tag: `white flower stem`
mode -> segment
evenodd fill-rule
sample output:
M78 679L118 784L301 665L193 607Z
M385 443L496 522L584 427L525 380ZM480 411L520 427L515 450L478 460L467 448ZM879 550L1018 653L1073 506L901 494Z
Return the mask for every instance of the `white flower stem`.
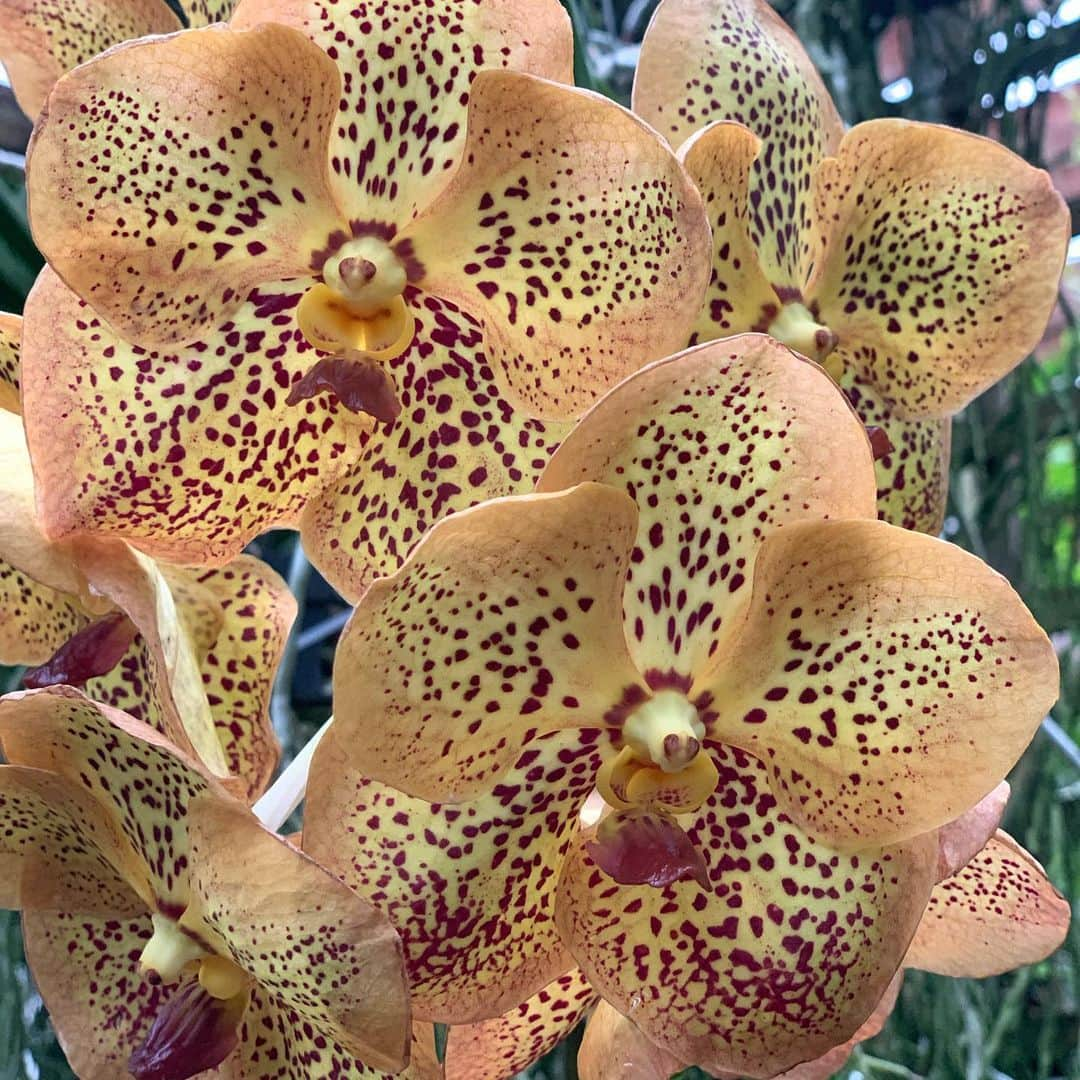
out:
M273 831L277 832L305 797L311 761L317 747L333 721L332 715L319 729L284 770L273 784L252 807L253 812L263 825Z

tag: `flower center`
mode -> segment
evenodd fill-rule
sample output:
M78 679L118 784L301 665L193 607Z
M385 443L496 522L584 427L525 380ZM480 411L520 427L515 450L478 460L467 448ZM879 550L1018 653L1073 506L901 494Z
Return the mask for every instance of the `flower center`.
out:
M839 342L837 334L817 321L809 309L802 302L795 301L784 304L766 332L775 339L822 365L836 379L840 373L841 367L838 358L833 358L832 362L827 362Z
M209 952L195 939L183 931L176 921L156 912L151 915L153 934L140 955L140 965L144 971L153 971L166 982L174 982L189 965L198 964L198 982L211 997L220 1000L230 1000L247 987L250 977L232 961Z
M297 313L300 328L309 343L320 350L334 354L355 353L376 360L391 360L402 354L410 346L415 330L414 319L403 295L407 282L406 267L385 241L375 236L364 236L348 241L323 266L323 283L314 284L302 298Z
M664 688L630 713L622 725L623 746L619 754L605 763L597 777L597 787L607 804L619 809L631 807L661 808L676 813L690 812L700 806L715 789L719 774L709 755L700 753L706 729L696 709L681 691Z

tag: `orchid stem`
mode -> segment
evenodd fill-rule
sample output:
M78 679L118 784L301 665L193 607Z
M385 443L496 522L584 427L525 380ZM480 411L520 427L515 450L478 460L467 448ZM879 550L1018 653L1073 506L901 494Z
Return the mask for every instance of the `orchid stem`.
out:
M305 798L311 761L317 747L333 721L332 715L318 730L283 771L273 784L252 807L253 813L271 831L278 831Z

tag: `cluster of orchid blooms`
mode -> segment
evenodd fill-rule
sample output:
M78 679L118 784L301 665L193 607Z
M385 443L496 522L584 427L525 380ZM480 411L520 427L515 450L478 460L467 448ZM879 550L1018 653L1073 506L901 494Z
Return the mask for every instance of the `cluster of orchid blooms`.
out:
M948 128L882 119L846 130L800 43L762 0L662 0L643 43L631 110L572 86L571 27L556 0L208 0L187 4L185 29L163 0L0 0L1 57L36 128L26 167L32 229L47 262L20 318L0 319L0 662L29 666L24 689L0 700L0 893L22 915L28 959L72 1068L80 1078L313 1080L394 1074L416 1080L507 1080L589 1018L578 1064L583 1080L662 1080L692 1064L720 1077L827 1078L886 1019L905 967L979 977L1046 957L1064 937L1069 909L1031 856L998 829L1011 769L1057 695L1052 646L1005 579L942 539L951 416L1029 354L1050 316L1067 243L1068 213L1044 174L994 143ZM278 756L267 703L296 607L282 580L242 548L265 529L296 527L310 559L356 608L336 651L332 722L270 788ZM277 835L308 784L302 835Z

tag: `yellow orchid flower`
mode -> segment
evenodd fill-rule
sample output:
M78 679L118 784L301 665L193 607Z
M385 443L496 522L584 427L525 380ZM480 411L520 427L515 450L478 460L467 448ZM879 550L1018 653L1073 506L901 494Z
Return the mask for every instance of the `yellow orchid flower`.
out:
M958 821L940 831L944 877L934 888L902 966L961 978L982 978L1043 960L1062 944L1069 928L1070 908L1033 857L1004 832L994 829L1004 806L1004 797L972 813L976 820ZM631 1020L603 1001L589 1020L579 1052L578 1070L582 1080L666 1080L688 1066L649 1040ZM828 1080L840 1071L856 1045L879 1033L895 1005L902 978L899 972L874 1010L852 1037L820 1057L785 1072L776 1080ZM955 849L955 827L968 834L961 843L962 854ZM968 849L976 836L975 855Z
M644 39L633 91L634 110L671 141L706 200L713 231L714 273L691 341L703 341L751 330L765 331L827 366L867 425L883 430L877 462L879 514L894 524L937 534L945 514L952 415L1027 357L1040 339L1053 309L1070 231L1068 209L1045 173L990 140L947 127L889 119L862 122L846 133L837 111L803 46L764 0L662 0Z
M55 0L0 0L0 61L6 69L18 104L30 119L37 118L52 86L64 73L116 44L144 36L179 31L181 21L164 0L82 0L76 5L60 3ZM229 18L236 0L190 0L183 5L189 26L200 27Z
M568 18L556 0L393 0L374 21L360 8L301 0L242 0L229 24L127 45L78 68L57 83L29 154L28 189L34 237L51 263L27 303L23 398L47 535L107 531L173 561L219 563L270 525L299 525L314 561L345 595L355 598L375 573L394 569L433 519L491 496L530 489L563 429L543 422L572 418L624 374L682 344L708 284L708 226L699 194L663 140L626 109L568 84L573 58Z
M86 1080L186 1078L222 1064L222 1075L250 1080L323 1080L332 1076L378 1076L406 1065L411 1027L399 938L385 918L321 867L269 831L202 768L147 726L67 686L10 695L0 702L0 738L8 765L0 767L0 855L5 867L2 901L22 910L27 958L73 1070Z
M314 763L314 789L340 788L338 806L351 800L358 772L417 797L474 813L470 845L450 854L445 921L517 929L502 968L517 967L522 995L559 936L596 990L670 1052L712 1070L767 1076L824 1053L852 1034L869 1015L899 965L935 882L938 862L932 831L976 806L1017 760L1056 694L1057 664L1051 644L1007 583L979 560L949 544L877 521L872 453L863 426L823 369L761 334L703 345L636 373L595 405L554 454L536 495L502 499L453 516L430 530L398 573L369 589L342 637L334 672L335 743L351 764L337 772ZM592 782L614 809L591 837L575 827ZM500 989L459 968L457 994L497 998ZM510 862L496 891L491 866ZM371 815L372 831L390 815Z
M120 708L158 730L188 753L197 755L217 776L234 775L247 798L254 799L269 782L280 752L267 714L272 684L295 613L295 603L284 582L260 560L244 555L219 568L192 570L161 566L116 539L82 536L48 542L35 521L33 478L22 425L17 413L0 408L0 663L34 665L27 685L72 684L85 687L90 697ZM11 365L0 365L0 400L5 386L17 405L19 319L6 316L7 330L0 321L0 349L10 348Z

